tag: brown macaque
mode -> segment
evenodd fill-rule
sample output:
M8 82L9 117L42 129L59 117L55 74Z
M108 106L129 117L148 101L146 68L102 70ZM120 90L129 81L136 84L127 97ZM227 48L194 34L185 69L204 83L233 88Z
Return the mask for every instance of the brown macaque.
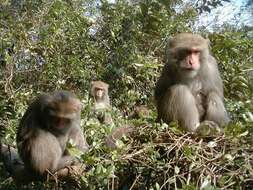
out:
M17 145L19 154L24 163L26 170L30 172L35 176L42 177L48 172L53 173L65 167L76 163L76 159L68 153L66 146L67 142L72 139L77 148L84 152L88 150L88 144L87 144L80 126L80 115L82 106L80 101L72 93L65 91L57 91L53 93L41 95L31 103L20 122L17 134Z
M110 112L111 108L109 95L108 94L108 90L109 86L107 83L100 81L92 81L91 84L91 95L93 96L94 100L94 112L97 117L101 123L107 124L111 124L113 123Z
M106 137L105 142L106 146L112 149L114 149L118 148L116 142L116 141L121 139L124 135L127 136L128 136L134 131L134 127L130 126L120 126L122 127L115 128L110 135Z
M215 58L210 54L209 47L209 41L200 36L200 35L188 33L181 33L170 39L166 48L165 58L166 63L164 67L155 89L155 97L158 114L158 120L162 120L167 123L168 123L174 120L178 121L180 126L187 131L197 133L202 123L205 127L207 125L211 128L216 128L229 122L229 119L223 103L223 84L220 76Z

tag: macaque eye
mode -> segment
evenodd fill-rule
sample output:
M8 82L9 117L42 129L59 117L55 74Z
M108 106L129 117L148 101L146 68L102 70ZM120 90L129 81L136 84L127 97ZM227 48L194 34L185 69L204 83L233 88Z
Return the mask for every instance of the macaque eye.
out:
M67 118L57 117L53 116L55 117L52 117L52 123L55 124L53 125L57 127L61 127L68 126L70 124L71 120Z
M184 59L189 53L190 55L190 51L185 49L183 49L179 50L176 54L177 61L178 59L179 61Z
M199 54L201 52L198 50L192 50L191 53L194 54Z

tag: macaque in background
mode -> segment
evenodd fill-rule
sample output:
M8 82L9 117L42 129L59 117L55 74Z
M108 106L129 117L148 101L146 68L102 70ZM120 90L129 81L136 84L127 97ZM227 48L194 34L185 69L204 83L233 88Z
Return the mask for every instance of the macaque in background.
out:
M111 124L113 123L110 112L111 108L109 95L108 94L108 90L109 86L107 83L100 81L92 81L91 84L91 95L93 96L94 100L94 112L98 118L101 123L107 124Z
M41 95L29 106L21 120L18 128L17 137L17 145L19 154L25 165L26 170L32 173L34 176L43 177L48 171L53 173L67 166L74 164L77 160L69 154L66 148L67 142L72 139L77 148L84 152L88 150L88 144L87 144L80 126L81 102L72 93L65 91L57 91L53 93Z
M158 120L162 120L167 123L168 123L174 120L178 121L180 126L187 131L197 133L202 127L200 126L207 126L211 129L219 129L218 125L220 126L228 123L229 119L223 103L223 86L215 58L209 53L209 41L200 36L200 35L188 33L181 33L170 39L167 46L165 55L166 59L166 62L160 77L156 85L155 92L155 97L158 114Z

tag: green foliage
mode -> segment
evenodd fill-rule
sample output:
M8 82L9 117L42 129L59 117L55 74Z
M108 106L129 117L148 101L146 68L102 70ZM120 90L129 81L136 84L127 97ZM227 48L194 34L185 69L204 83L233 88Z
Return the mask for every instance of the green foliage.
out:
M212 45L212 49L218 60L219 60L220 68L223 74L224 88L225 92L225 96L227 99L227 107L230 113L232 120L236 120L245 123L253 123L253 117L252 115L253 109L252 105L253 101L252 81L249 79L252 74L252 55L253 49L252 45L253 41L251 35L253 35L242 30L227 30L223 32L218 34L213 34L209 37L211 41Z
M209 34L212 52L217 59L224 83L225 102L232 121L225 129L225 135L211 140L195 138L179 130L176 122L169 125L155 123L156 113L153 103L153 90L163 64L164 47L168 38L179 32L191 32L191 27L200 11L206 11L218 5L221 1L202 1L194 8L187 3L179 0L167 1L162 0L124 1L120 0L113 4L106 1L90 1L86 0L70 1L59 0L49 1L45 0L37 1L12 1L4 0L0 5L0 110L0 127L2 141L15 146L15 136L18 123L31 100L42 92L52 91L56 89L66 89L75 92L80 98L84 106L82 113L82 127L91 147L87 154L83 154L76 150L71 142L68 146L71 153L85 162L89 169L80 179L80 187L87 189L111 189L115 187L141 189L183 189L187 190L204 189L252 189L252 156L253 114L252 35L247 28L224 27L220 32ZM111 113L114 121L113 125L102 125L91 115L92 105L89 96L90 81L98 79L110 83L109 91L113 107ZM104 144L104 138L115 128L126 124L136 126L136 131L132 138L126 137L118 141L119 148L115 150L108 149ZM150 117L133 120L127 118L135 103L148 105L151 111ZM0 175L0 189L14 189L12 182L7 179L2 169ZM34 189L39 186L35 183Z

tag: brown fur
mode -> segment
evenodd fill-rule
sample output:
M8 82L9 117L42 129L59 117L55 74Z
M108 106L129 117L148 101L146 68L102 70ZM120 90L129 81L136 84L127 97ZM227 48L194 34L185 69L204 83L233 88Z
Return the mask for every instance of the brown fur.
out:
M105 124L109 124L113 123L110 112L111 108L109 95L108 94L108 90L109 86L107 83L100 81L92 81L91 84L91 95L93 96L94 100L94 112L97 116L100 122ZM102 97L99 97L97 94L98 89L99 90L102 91Z
M20 122L17 134L17 141L18 151L22 160L24 161L25 167L27 170L36 176L40 177L44 175L47 171L54 172L65 167L70 165L77 160L68 154L66 150L66 145L70 138L72 139L79 149L87 152L88 146L80 128L80 122L81 102L71 93L64 91L57 91L56 93L40 95L28 108ZM55 118L53 117L68 119L70 123L64 123L64 128L57 128L50 118Z

